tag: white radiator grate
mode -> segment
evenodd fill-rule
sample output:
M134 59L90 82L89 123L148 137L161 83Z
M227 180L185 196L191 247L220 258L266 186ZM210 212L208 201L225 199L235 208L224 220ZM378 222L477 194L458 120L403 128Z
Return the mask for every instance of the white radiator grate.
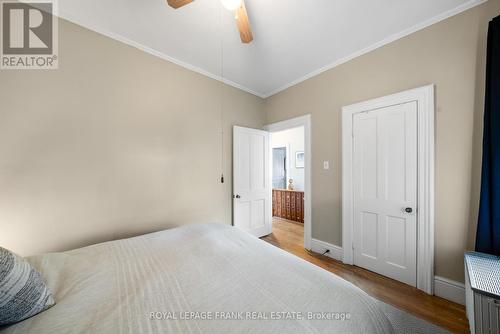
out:
M470 252L471 253L466 253L465 258L467 262L467 266L469 273L471 288L481 293L487 294L495 298L500 298L500 257L480 253Z

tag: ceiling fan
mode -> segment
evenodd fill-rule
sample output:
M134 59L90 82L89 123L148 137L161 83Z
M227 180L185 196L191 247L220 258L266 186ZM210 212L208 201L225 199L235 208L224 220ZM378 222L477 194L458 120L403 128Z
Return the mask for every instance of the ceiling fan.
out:
M248 16L244 2L244 0L221 0L223 6L229 11L234 12L237 25L240 35L241 41L246 44L253 41L253 37ZM172 8L177 9L194 1L195 0L167 0L167 2Z

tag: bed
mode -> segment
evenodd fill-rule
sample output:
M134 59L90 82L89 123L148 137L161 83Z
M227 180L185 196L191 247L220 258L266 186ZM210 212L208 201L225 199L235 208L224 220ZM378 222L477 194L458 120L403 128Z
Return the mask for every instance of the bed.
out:
M108 242L66 252L41 255L27 258L42 274L55 296L56 305L36 316L2 329L1 334L27 333L266 333L393 333L392 325L374 300L358 288L333 274L233 227L217 224L195 224L127 239Z

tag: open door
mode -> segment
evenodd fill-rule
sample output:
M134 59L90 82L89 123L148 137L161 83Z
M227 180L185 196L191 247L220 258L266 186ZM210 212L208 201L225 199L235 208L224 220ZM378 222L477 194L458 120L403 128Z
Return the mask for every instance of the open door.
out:
M269 143L269 133L265 131L255 129L239 127L235 126L233 130L233 196L234 218L234 225L239 228L257 237L261 237L272 233L271 210L270 154Z

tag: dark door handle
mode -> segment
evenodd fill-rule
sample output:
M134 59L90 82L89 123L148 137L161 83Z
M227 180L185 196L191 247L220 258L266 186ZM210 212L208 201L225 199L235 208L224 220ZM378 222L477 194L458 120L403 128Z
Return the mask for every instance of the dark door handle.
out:
M407 213L412 213L413 211L413 209L411 207L407 207L407 209L406 207L404 211Z
M239 195L235 195L235 199L236 198L238 199L242 197Z

